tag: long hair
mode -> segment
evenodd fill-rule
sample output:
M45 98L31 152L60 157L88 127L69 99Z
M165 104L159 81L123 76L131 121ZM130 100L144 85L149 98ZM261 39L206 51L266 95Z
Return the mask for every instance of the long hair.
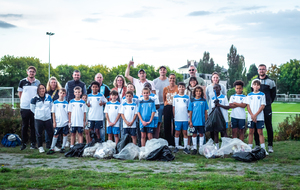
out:
M126 81L123 75L117 75L116 78L115 78L113 83L114 87L117 87L117 80L120 76L121 79L122 77L123 83L122 89L124 86L127 86Z
M199 89L200 89L201 93L201 96L199 97L204 98L203 88L200 86L198 85L194 88L193 93L194 99L196 96L196 90Z
M61 85L56 78L57 77L52 76L48 81L47 83L46 90L48 93L51 89L50 84L51 80L55 80L57 84L55 90L59 90L63 87Z

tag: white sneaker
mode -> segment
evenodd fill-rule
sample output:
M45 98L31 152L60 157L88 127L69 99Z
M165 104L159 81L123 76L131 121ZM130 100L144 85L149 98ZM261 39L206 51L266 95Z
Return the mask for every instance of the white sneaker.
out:
M59 149L59 148L55 146L54 149L55 152L59 152L61 149Z
M190 150L191 149L190 145L187 145L187 149Z
M39 147L38 150L39 148L39 153L44 153L45 151L43 147Z
M273 153L274 151L272 146L268 146L268 149L269 153Z
M264 149L266 154L267 157L269 154L266 150L267 149Z
M65 147L69 147L70 145L69 141L67 141Z

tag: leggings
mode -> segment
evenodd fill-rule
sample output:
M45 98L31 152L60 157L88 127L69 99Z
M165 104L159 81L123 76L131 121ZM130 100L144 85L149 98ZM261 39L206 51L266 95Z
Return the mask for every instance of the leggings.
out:
M42 147L43 146L42 135L44 130L46 130L48 135L51 140L51 144L52 143L53 133L54 133L53 131L53 127L52 123L50 119L45 121L35 119L35 123L36 135L38 143L38 147Z
M173 113L173 106L171 105L168 105L164 106L164 129L165 139L168 141L169 145L175 146L174 137L174 133L173 135L174 131L175 131L173 128L173 134L172 132L172 119L174 118Z

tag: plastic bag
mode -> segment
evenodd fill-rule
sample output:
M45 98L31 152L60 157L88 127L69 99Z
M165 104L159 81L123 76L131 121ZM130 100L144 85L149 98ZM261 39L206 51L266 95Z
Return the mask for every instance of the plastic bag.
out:
M65 153L65 157L82 157L82 154L84 150L85 144L81 143L77 144L75 144L73 148L72 148L67 152Z
M238 138L234 138L234 139L226 137L222 137L222 142L221 147L218 151L218 152L222 152L224 154L229 154L239 152L251 152L251 148L245 143L239 139Z
M100 159L106 159L111 158L114 156L112 155L116 153L115 147L116 149L116 143L112 142L114 141L108 140L108 141L101 144L104 146L97 148L97 150L95 152L94 157Z
M210 140L204 145L199 148L199 154L203 155L207 158L215 158L217 154L217 149L215 145L213 143L215 142L211 139L208 139ZM219 153L218 156L221 156Z
M150 160L155 161L153 160L164 161L171 161L175 159L175 157L172 153L172 152L166 144L165 146L163 146L151 152L146 158L146 160Z
M208 118L205 123L205 131L207 132L218 131L216 132L224 131L226 128L226 123L222 113L220 109L220 107L214 107L208 117Z
M118 154L114 154L113 157L118 159L127 160L134 160L135 158L139 156L139 154L140 150L138 146L132 143L130 143L126 145Z
M1 142L5 147L17 147L15 146L21 145L21 139L17 134L13 134L7 133L9 134L6 134L3 138ZM16 137L14 139L14 141L9 141L11 140L7 137L12 136Z
M84 150L82 156L85 157L91 156L91 158L94 154L96 150L96 149L100 147L100 148L103 147L102 143L95 143L94 146L92 146L84 148Z
M118 142L117 147L117 153L121 152L122 149L129 143L131 143L131 136L128 134L127 134Z
M264 149L260 148L256 148L258 149L255 149L251 152L238 152L232 155L232 158L234 158L239 161L248 162L250 162L260 160L265 158L266 157L266 153Z
M158 139L152 139L147 141L145 145L145 147L143 150L143 146L140 150L139 160L143 159L147 159L145 158L153 151L162 147L166 145L167 147L168 145L168 141L164 139L160 138Z

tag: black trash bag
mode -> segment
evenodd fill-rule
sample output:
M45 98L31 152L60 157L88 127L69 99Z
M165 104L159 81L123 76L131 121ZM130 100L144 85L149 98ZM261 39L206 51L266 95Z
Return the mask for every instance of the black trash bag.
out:
M117 153L121 152L121 151L127 144L131 143L131 136L128 134L126 134L126 135L122 137L122 139L118 142L116 150L117 148Z
M94 131L90 131L90 136L92 140L90 143L86 144L84 148L91 147L95 145L95 143L100 142L100 139L98 139L96 133Z
M262 148L257 148L253 150L251 151L253 152L238 152L232 155L232 158L234 158L239 161L248 162L250 162L260 160L265 158L266 157L266 153L264 149Z
M171 161L175 159L175 157L172 153L172 152L169 147L165 145L166 146L163 146L151 152L146 158L146 160L159 161Z
M74 145L74 147L69 150L69 151L65 153L65 157L82 157L83 152L85 147L85 144L81 143Z
M226 128L226 123L222 113L220 109L220 107L214 107L208 117L208 118L205 123L205 131L208 132L208 131L210 132L214 131L219 132L224 131ZM217 99L216 101L218 101Z

